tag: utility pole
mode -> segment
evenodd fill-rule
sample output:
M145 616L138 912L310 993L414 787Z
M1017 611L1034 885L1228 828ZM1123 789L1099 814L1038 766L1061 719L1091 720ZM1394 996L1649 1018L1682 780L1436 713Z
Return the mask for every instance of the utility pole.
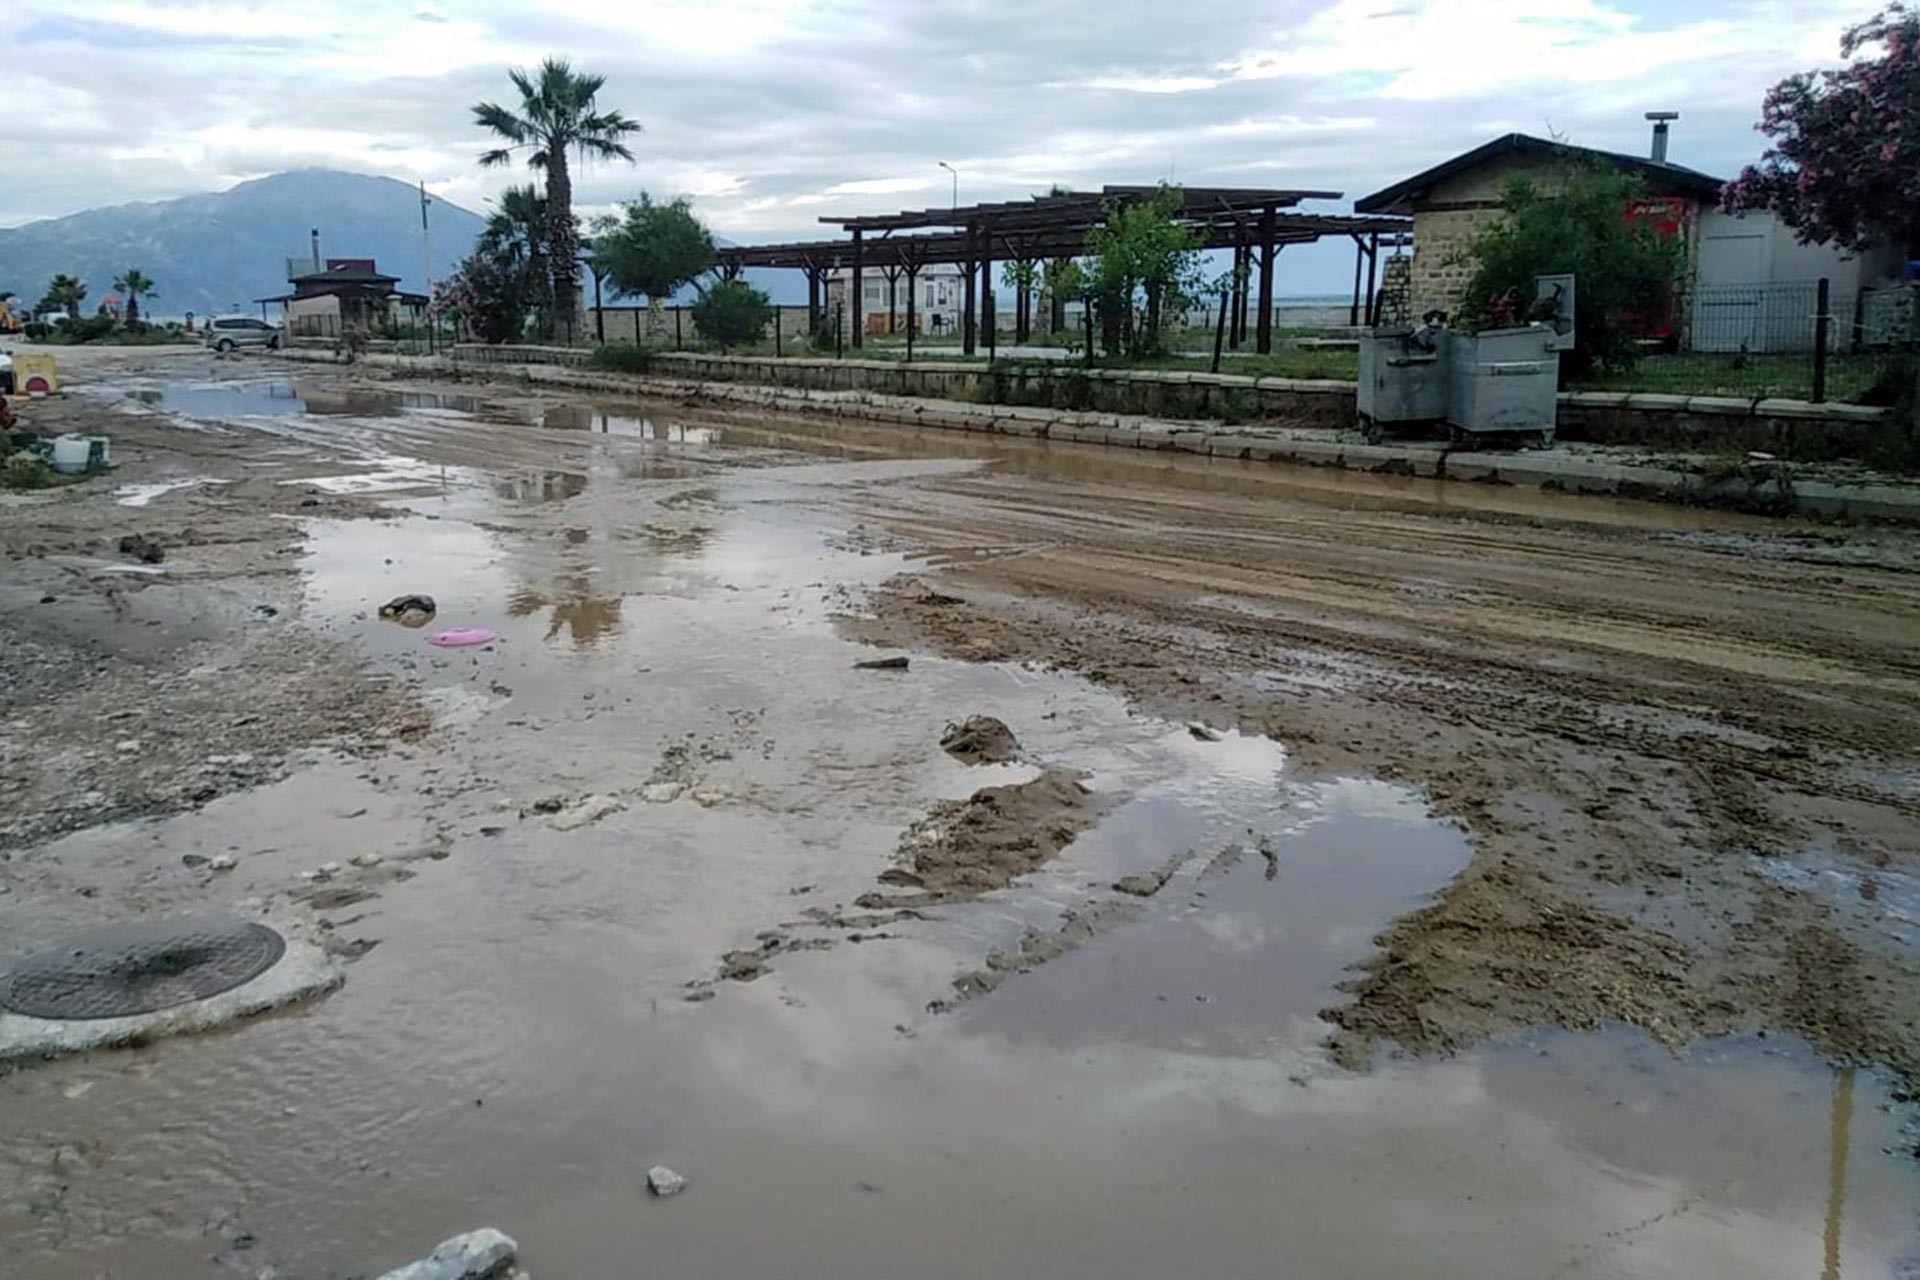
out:
M432 272L433 259L429 219L428 214L430 199L425 189L424 180L419 183L423 241L424 275L424 294L427 300L422 314L428 325L429 351L432 351L433 325L431 314Z

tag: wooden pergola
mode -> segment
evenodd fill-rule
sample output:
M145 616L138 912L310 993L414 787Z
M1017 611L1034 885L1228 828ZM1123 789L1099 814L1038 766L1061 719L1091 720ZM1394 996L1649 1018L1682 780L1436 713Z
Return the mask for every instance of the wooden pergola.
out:
M965 353L975 352L977 331L983 331L990 354L995 341L993 265L1004 260L1029 265L1086 254L1089 231L1105 223L1111 205L1150 201L1159 187L1107 186L1099 191L1040 196L1026 200L872 215L823 217L819 220L849 233L846 239L720 248L715 263L729 277L748 267L800 269L807 274L809 328L818 331L828 275L841 269L850 270L852 344L863 345L864 271L875 268L888 280L890 323L901 278L907 281L907 331L910 344L914 333L914 281L930 263L961 266L964 283L962 338ZM1229 300L1230 340L1235 349L1247 339L1254 264L1258 264L1257 316L1252 334L1257 352L1271 352L1276 257L1286 245L1313 242L1329 235L1351 236L1356 246L1353 323L1372 322L1379 248L1407 243L1413 223L1402 216L1304 213L1295 208L1305 199L1340 199L1339 192L1285 189L1175 187L1182 200L1175 220L1193 230L1201 249L1231 249L1235 268ZM1031 285L1016 288L1016 341L1025 340L1030 328ZM1053 297L1052 328L1062 328L1064 299Z

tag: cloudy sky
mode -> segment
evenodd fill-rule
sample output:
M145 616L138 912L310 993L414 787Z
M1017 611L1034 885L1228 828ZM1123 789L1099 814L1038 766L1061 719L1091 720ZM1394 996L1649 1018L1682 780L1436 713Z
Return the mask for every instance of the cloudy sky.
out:
M607 204L640 191L690 195L717 232L743 242L818 234L817 216L946 203L953 164L963 202L1171 177L1190 184L1294 186L1364 194L1504 131L1555 132L1583 144L1640 152L1646 145L1645 109L1680 109L1672 159L1727 176L1758 151L1752 127L1764 89L1787 72L1834 61L1839 30L1879 7L1876 0L957 0L6 0L10 103L1 149L12 158L0 190L0 227L99 205L212 190L283 168L326 165L425 181L434 193L477 209L519 172L479 172L469 104L512 95L502 69L559 53L610 78L603 100L644 122L635 165L597 166L578 183L583 206ZM1301 260L1309 284L1334 286L1342 271L1330 254Z

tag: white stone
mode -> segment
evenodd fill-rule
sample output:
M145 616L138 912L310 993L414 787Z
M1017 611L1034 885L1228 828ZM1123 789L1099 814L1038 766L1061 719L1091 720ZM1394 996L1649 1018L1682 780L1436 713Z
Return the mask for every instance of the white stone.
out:
M517 1243L495 1228L482 1228L444 1241L426 1258L385 1273L379 1280L494 1280L507 1274L515 1263Z
M641 788L640 793L643 800L648 803L670 803L678 798L683 790L682 784L670 782L650 783Z
M359 868L371 868L379 865L384 861L383 856L377 853L364 853L352 856L349 860L352 865Z
M664 1165L656 1165L649 1169L647 1176L649 1190L657 1197L664 1198L676 1195L685 1189L688 1184L686 1178Z
M124 739L116 743L116 751L123 753L131 753L139 751L142 744L138 739Z
M623 810L625 806L616 797L601 795L590 795L552 815L549 823L558 830L573 830L593 823L613 813Z
M228 871L236 868L237 861L232 854L222 853L211 857L207 864L208 868L213 871Z

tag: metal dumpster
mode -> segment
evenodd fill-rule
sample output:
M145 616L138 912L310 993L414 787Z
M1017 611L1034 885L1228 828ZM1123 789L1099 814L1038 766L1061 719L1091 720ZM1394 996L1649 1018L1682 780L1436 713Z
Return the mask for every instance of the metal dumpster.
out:
M1537 323L1520 327L1451 335L1447 347L1447 390L1445 419L1455 434L1509 434L1527 436L1531 442L1544 444L1552 440L1556 420L1559 371L1556 331L1547 324Z
M1378 438L1386 426L1439 423L1447 416L1448 368L1444 357L1450 335L1437 325L1424 325L1416 329L1402 326L1364 331L1359 336L1357 414L1361 428L1370 440Z

